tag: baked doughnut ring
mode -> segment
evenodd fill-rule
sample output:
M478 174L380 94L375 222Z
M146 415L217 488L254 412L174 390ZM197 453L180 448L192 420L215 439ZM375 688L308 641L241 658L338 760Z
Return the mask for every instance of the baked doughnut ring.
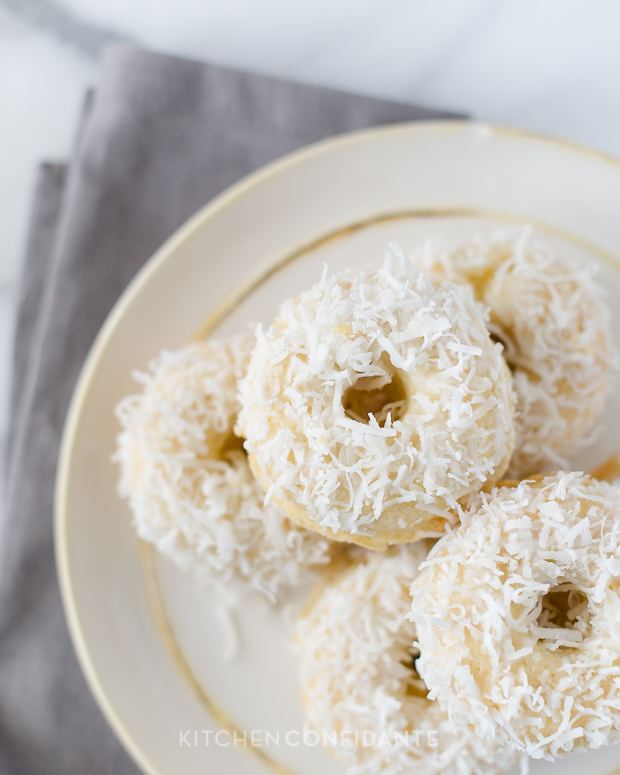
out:
M264 494L253 478L239 439L232 432L238 410L237 383L245 368L254 338L240 335L229 340L197 342L176 351L162 353L151 363L149 372L137 375L142 391L123 400L116 409L122 428L118 437L116 458L120 466L119 493L129 502L139 537L152 543L182 567L189 567L207 578L227 580L236 577L275 600L280 590L298 583L308 569L329 561L329 543L315 534L295 527L272 506L263 506Z
M412 586L412 615L416 625L421 655L417 666L432 694L456 722L471 722L481 736L491 736L535 758L553 758L575 749L599 747L617 740L620 727L620 489L583 473L559 473L477 495L477 501L462 517L463 525L437 541Z
M477 237L466 243L452 247L430 242L413 258L415 264L434 279L466 282L472 287L477 298L490 308L490 332L505 346L505 357L513 372L517 398L516 449L508 471L511 478L552 471L567 464L567 457L585 443L605 404L614 360L608 315L589 268L578 267L531 237L531 230L526 228L516 232L496 232L487 239Z
M427 690L416 671L415 628L408 615L410 608L409 586L428 550L428 542L422 541L382 553L367 553L358 561L340 568L321 582L302 614L296 629L296 642L300 660L300 675L304 703L310 727L321 734L352 775L409 775L460 775L504 772L515 763L518 755L489 740L482 740L469 729L456 729L437 703L426 698Z
M514 441L514 400L511 376L498 347L489 336L481 308L467 288L447 285L435 287L401 255L392 255L380 269L350 270L330 277L325 271L319 283L295 299L285 301L268 331L259 330L246 378L240 384L241 411L239 423L253 471L272 500L296 523L334 538L377 549L442 533L454 520L457 501L502 477L512 453Z

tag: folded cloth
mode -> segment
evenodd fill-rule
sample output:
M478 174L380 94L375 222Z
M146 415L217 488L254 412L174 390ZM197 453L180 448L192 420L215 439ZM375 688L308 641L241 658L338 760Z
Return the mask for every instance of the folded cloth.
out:
M97 711L76 663L65 627L54 567L52 531L55 460L64 417L79 368L96 333L115 300L144 261L171 232L214 195L246 173L288 151L330 135L375 124L449 116L442 113L167 57L122 46L107 51L95 97L89 101L71 165L43 165L35 196L15 341L13 405L7 463L7 497L4 532L0 541L0 772L7 775L119 775L137 771Z

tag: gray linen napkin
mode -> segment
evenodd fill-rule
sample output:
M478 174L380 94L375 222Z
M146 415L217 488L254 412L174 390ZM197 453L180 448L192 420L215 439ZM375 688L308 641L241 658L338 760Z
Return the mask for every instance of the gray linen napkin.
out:
M137 771L105 724L89 694L74 657L62 613L53 560L53 481L58 443L70 395L84 357L110 307L145 260L171 232L213 196L246 173L288 151L330 135L375 124L450 116L446 114L171 58L121 46L107 51L96 93L87 105L71 165L43 165L36 193L23 278L15 345L13 398L8 453L5 527L0 542L0 774L5 775L121 775Z

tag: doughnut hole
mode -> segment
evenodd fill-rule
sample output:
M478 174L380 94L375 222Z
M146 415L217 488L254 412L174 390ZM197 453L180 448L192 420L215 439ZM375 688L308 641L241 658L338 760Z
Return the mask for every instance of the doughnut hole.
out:
M512 331L497 323L493 323L489 331L489 336L493 342L502 345L503 351L503 357L506 364L511 373L515 375L517 371L527 375L532 382L540 382L540 375L535 372L528 363L524 362L521 356L519 358L519 347Z
M236 435L231 430L221 444L219 452L219 458L223 460L230 461L230 458L236 456L239 452L247 456L247 453L244 447L244 439Z
M549 589L540 601L540 610L536 622L537 627L540 628L539 641L554 643L553 633L548 630L563 630L563 639L577 643L582 642L589 630L589 611L587 595L570 583L561 583Z
M489 331L489 335L491 339L494 343L502 345L505 352L507 349L507 345L505 341L503 336L497 331Z
M344 393L342 403L345 414L349 418L362 423L369 424L371 414L380 427L384 427L389 414L393 423L402 418L406 412L407 402L407 394L404 382L398 371L394 370L391 374L378 376L359 377Z
M407 687L407 695L422 699L426 699L428 694L428 690L423 680L419 674L417 668L417 661L420 656L420 651L413 648L407 660L402 663L411 671Z
M489 331L489 336L493 342L502 346L503 350L503 356L510 371L514 373L515 369L514 355L515 347L506 331L496 325L491 329Z

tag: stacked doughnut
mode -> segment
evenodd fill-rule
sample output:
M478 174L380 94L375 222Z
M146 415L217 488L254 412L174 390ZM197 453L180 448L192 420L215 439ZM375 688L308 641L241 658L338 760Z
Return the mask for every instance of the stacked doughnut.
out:
M549 758L610 743L620 737L620 464L615 457L589 475L568 470L566 457L589 442L604 407L614 363L608 315L590 271L556 254L527 229L450 246L429 242L408 258L393 247L381 265L323 274L312 288L282 303L273 321L249 336L195 343L161 355L140 378L142 390L119 405L120 493L130 504L137 533L178 563L214 580L235 578L278 601L284 592L320 576L294 629L307 719L352 775L504 773L525 757Z
M421 541L388 550L385 554L368 553L342 565L326 576L302 613L295 634L300 657L302 690L310 724L328 740L332 739L336 755L351 772L362 773L409 772L421 775L458 775L475 772L491 774L505 772L517 762L517 753L492 740L483 740L463 728L457 730L439 704L427 698L427 690L417 671L419 652L415 646L416 629L409 616L410 602L409 586L429 550L428 542Z
M603 409L609 386L609 377L613 359L607 311L600 301L590 266L575 267L533 237L529 227L515 232L497 232L485 239L477 236L469 242L452 245L429 241L413 257L414 262L434 280L465 283L489 310L491 334L505 347L505 358L513 373L517 398L516 447L508 473L513 478L565 466L567 457L584 445Z

